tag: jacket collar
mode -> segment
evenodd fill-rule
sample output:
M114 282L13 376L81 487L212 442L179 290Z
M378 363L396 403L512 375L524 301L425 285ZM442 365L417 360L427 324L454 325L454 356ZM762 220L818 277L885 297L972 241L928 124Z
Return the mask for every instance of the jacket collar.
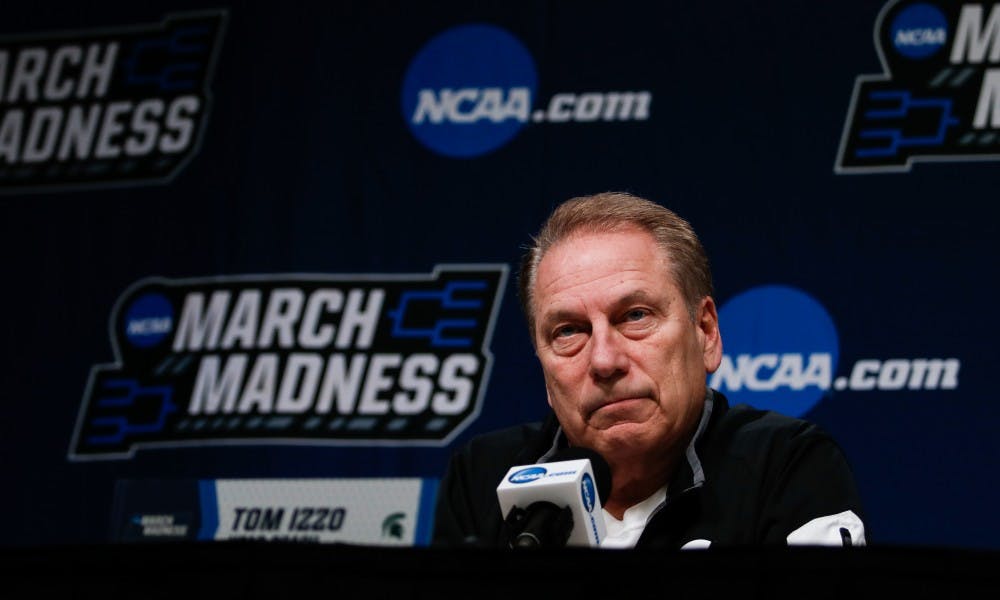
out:
M727 399L719 392L707 387L701 416L695 432L684 453L684 457L668 486L668 495L676 495L692 488L701 487L706 480L701 458L706 450L712 427L728 409ZM530 456L537 456L536 464L545 462L559 450L568 446L568 442L561 426L555 417L554 412L550 411L542 425L542 433L540 445L526 450L521 455L524 459L521 464L531 462Z
M707 450L708 442L712 427L728 409L728 402L722 394L710 388L707 388L701 416L696 430L685 451L685 460L681 462L668 487L668 495L676 495L693 488L699 488L705 484L705 474L702 462L702 457Z

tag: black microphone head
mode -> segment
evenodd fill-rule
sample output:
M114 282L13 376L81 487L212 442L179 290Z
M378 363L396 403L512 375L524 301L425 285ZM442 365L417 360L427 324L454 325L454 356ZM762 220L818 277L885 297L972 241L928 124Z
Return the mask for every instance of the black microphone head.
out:
M595 479L595 484L602 506L606 501L611 490L612 477L609 464L599 453L592 449L584 447L569 447L558 450L545 462L556 462L585 459L589 458Z

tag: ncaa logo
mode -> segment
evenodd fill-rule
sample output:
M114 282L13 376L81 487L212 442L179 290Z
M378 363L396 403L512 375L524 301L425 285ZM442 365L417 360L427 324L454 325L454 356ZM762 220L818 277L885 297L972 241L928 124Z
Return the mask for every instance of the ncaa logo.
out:
M581 482L581 497L585 508L588 512L592 512L596 505L596 491L594 482L589 473L584 473Z
M913 59L923 59L936 53L947 42L947 22L945 17L938 8L926 3L917 3L905 8L895 17L890 28L890 33L893 47L903 56Z
M515 484L529 483L545 476L548 471L542 467L530 467L528 468L519 470L509 476L508 481Z
M173 330L174 316L173 307L166 297L158 293L148 293L135 300L129 308L125 316L125 336L133 346L140 348L147 348L159 344Z
M452 158L470 158L490 152L510 141L527 122L537 87L537 75L533 58L515 37L501 28L486 24L466 24L449 29L430 40L413 59L405 76L402 93L402 114L409 128L418 141L432 151Z
M839 357L839 340L833 321L822 305L808 294L788 286L773 285L754 288L731 299L719 311L720 325L723 331L724 355L718 370L710 376L709 385L725 394L732 404L746 403L761 409L771 410L795 417L801 417L815 406L830 387Z

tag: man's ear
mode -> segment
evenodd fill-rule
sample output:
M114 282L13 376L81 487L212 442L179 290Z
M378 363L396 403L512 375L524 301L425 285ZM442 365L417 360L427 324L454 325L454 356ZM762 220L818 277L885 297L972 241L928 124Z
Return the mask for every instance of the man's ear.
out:
M722 341L717 310L714 301L709 295L702 299L697 312L695 324L698 330L698 334L701 341L704 364L707 373L714 373L719 366L722 358Z

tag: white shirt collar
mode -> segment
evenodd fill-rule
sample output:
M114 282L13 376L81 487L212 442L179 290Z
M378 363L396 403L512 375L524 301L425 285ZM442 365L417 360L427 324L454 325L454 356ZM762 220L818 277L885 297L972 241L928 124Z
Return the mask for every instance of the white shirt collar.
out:
M601 544L601 548L631 548L635 546L648 520L656 510L666 499L667 484L665 484L646 499L626 509L623 515L623 519L619 520L603 509L606 527L606 535Z

